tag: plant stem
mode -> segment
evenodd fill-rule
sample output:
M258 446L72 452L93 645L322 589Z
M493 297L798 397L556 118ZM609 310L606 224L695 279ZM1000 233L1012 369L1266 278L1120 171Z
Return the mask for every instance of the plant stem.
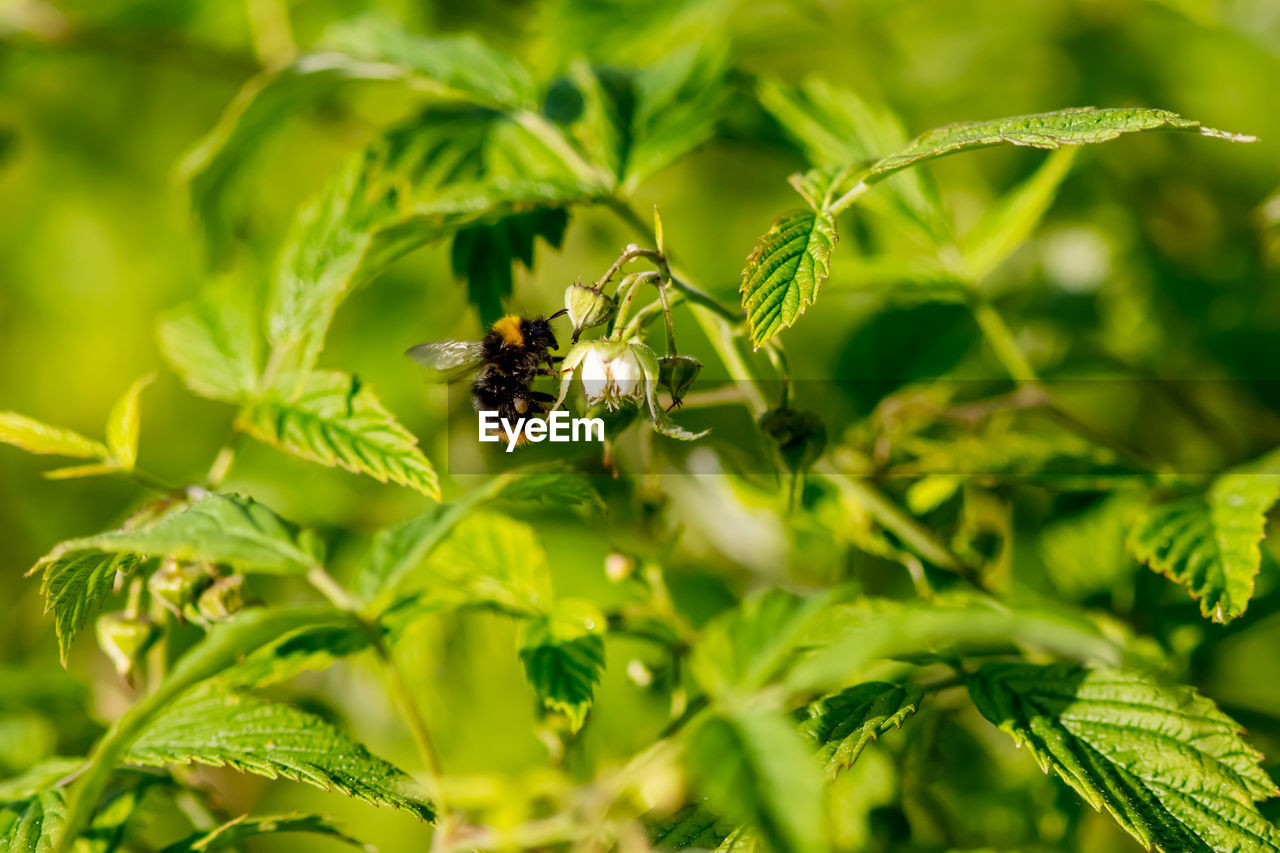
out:
M443 782L442 766L421 709L383 637L379 625L365 622L389 690L395 700L400 704L413 738L426 768L438 815L446 813L448 808ZM355 613L359 611L359 603L322 566L316 565L307 570L307 580L336 607Z
M205 486L210 489L217 489L225 480L235 459L238 447L243 438L244 433L233 427L233 432L219 451L205 478Z
M186 490L166 483L154 476L142 470L135 467L126 472L134 481L145 487L170 497L186 497Z
M937 541L928 529L900 508L873 486L863 480L854 478L838 471L829 461L819 461L814 468L815 472L826 479L864 508L881 524L932 564L964 574L968 571L965 565L943 545Z
M979 327L998 359L1012 378L1021 385L1031 385L1039 383L1039 379L1034 369L1018 345L1012 332L999 312L988 302L975 294L971 304L972 312Z

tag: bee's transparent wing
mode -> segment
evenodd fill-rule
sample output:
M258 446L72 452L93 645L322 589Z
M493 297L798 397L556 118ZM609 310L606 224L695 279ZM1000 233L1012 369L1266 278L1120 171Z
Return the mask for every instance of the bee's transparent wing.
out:
M483 344L478 341L447 340L420 344L407 350L406 355L414 361L432 371L437 380L451 382L461 378L481 364L484 352Z

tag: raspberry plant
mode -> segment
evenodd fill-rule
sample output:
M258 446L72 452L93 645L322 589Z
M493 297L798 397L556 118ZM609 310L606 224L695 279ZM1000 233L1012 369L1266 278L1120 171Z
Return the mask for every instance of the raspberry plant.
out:
M1278 790L1239 722L1187 682L1186 643L1164 615L1195 599L1192 633L1227 630L1251 608L1269 512L1280 496L1280 462L1263 447L1196 474L1114 432L1047 377L989 286L1036 233L1084 147L1155 132L1254 142L1160 108L1078 108L943 126L909 139L887 104L813 76L798 86L742 65L732 44L712 38L632 68L574 59L542 73L472 36L422 36L373 18L334 26L312 48L253 77L181 167L216 265L235 256L241 210L236 187L289 114L360 87L391 87L411 113L374 131L298 213L262 295L248 274L222 276L157 320L163 360L191 393L226 406L230 433L200 479L180 483L140 467L150 375L124 390L99 439L22 414L0 412L0 439L25 451L77 460L50 478L125 477L140 489L116 526L56 543L33 567L64 666L110 664L128 705L109 712L82 755L42 754L0 785L0 851L208 851L289 832L361 847L363 820L230 810L206 767L309 785L416 817L432 850L747 848L786 853L834 850L1091 849L1091 806L1148 850L1280 851L1280 832L1262 810ZM527 462L475 478L450 470L368 383L326 359L325 339L343 302L420 247L447 243L451 268L485 325L505 313L538 250L564 246L571 219L596 210L629 230L628 245L606 270L583 267L564 295L574 337L561 368L558 404L610 418L606 458ZM942 374L882 394L850 424L831 420L785 346L825 309L838 315L841 264L852 276L898 280L922 302L963 306L1003 377L970 384ZM737 292L681 268L681 234L648 209L658 176L706 144L729 137L798 154L794 206L731 252L747 257ZM427 633L457 631L478 613L516 635L515 649L541 759L521 777L465 758L440 720L458 685L414 661ZM406 491L420 506L359 542L367 528L313 530L276 512L272 498L300 483L254 481L250 443ZM1035 171L960 223L928 170L935 159L993 146L1022 146ZM413 751L365 746L370 735L298 698L331 671L359 667L357 703L381 706ZM551 520L581 534L604 529L611 547L592 587L556 571L569 545L543 536ZM698 612L682 583L701 560L717 568L717 612ZM610 702L632 703L633 729L607 748L589 735ZM1144 590L1156 616L1094 594L1126 583ZM1015 546L1014 513L1034 517L1036 557ZM183 818L161 839L147 815L177 805ZM1129 582L1115 566L1141 563L1168 580ZM451 443L475 439L471 413L457 409ZM1182 143L1171 148L1188 169L1204 149ZM93 632L105 657L75 653ZM706 419L727 409L741 422Z

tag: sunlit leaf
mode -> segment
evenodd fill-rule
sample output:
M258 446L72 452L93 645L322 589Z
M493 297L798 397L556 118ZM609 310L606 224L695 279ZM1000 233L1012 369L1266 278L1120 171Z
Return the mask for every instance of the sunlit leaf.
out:
M605 664L605 650L601 634L605 627L605 618L593 604L580 600L567 600L558 604L551 613L538 615L524 623L519 644L519 656L524 666L527 678L546 708L566 714L572 731L577 732L583 724Z
M140 415L140 396L143 389L154 380L154 375L149 375L135 381L114 406L110 414L106 427L107 444L112 462L125 472L133 469L136 460L139 435Z
M963 238L962 247L968 272L974 281L982 281L1028 239L1056 197L1060 185L1070 170L1078 148L1063 148L1049 156L1031 177L1008 193L989 208L972 231Z
M182 560L232 564L243 569L267 572L301 572L318 563L317 542L308 533L285 521L261 503L242 496L204 493L198 499L151 520L114 530L61 543L37 564L37 570L76 551L95 550L114 553L172 557Z
M5 804L0 804L0 850L4 853L48 853L53 850L55 842L65 823L65 807L62 794L57 790L44 790L28 798Z
M386 410L370 388L363 386L357 378L340 372L324 371L310 374L302 391L296 398L284 398L278 394L268 395L243 411L238 422L239 427L260 440L293 455L331 467L338 466L353 473L366 474L379 481L407 486L435 499L440 497L438 479L434 469L418 447L416 438Z
M977 708L1031 754L1045 771L1055 773L1097 810L1106 809L1121 826L1147 847L1170 851L1280 851L1280 832L1258 812L1254 802L1277 794L1276 786L1258 764L1261 756L1241 739L1241 727L1190 688L1161 685L1149 677L1122 670L1085 668L1073 665L987 664L966 680Z
M491 512L480 512L467 515L455 524L447 539L435 549L417 581L428 588L433 595L451 598L459 602L489 603L518 612L540 613L552 604L551 577L546 555L535 529L529 524Z
M109 455L107 448L102 444L85 437L74 431L46 424L13 412L0 412L0 442L11 444L32 453L91 459L106 459Z
M905 148L876 162L869 170L868 179L879 179L902 169L958 151L1007 143L1014 145L1053 149L1068 145L1084 145L1109 141L1127 133L1155 130L1183 131L1238 142L1256 142L1255 137L1216 130L1166 110L1143 108L1106 108L1080 107L1045 113L984 121L958 123L929 131L916 138Z
M472 36L429 37L411 34L390 22L367 16L335 27L324 37L316 52L303 56L283 69L266 72L248 81L223 113L213 130L185 157L181 170L190 182L193 205L208 228L215 252L220 250L232 227L230 193L256 150L288 117L353 84L395 85L429 97L463 101L493 107L521 108L532 103L537 96L527 71L506 54L488 48Z
M369 803L403 809L423 820L432 820L435 812L427 801L413 790L411 778L320 718L284 704L273 703L214 685L205 685L185 695L153 720L121 757L127 763L155 766L195 764L233 769L270 778L285 778L332 790Z
M60 546L49 555L43 558L32 568L31 573L42 571L41 591L45 598L45 612L53 614L61 658L65 666L72 640L109 597L118 573L126 575L141 561L141 557L133 553L116 553L91 547L64 549Z
M1280 497L1280 477L1273 474L1243 472L1225 474L1214 481L1208 492L1150 506L1140 515L1130 533L1128 545L1135 558L1186 587L1191 596L1199 601L1202 615L1218 622L1227 622L1243 614L1253 593L1255 577L1261 564L1260 542L1264 534L1267 512Z
M740 289L753 344L758 347L792 324L815 301L820 287L829 274L831 253L838 239L834 218L825 211L808 209L791 211L776 219L769 231L760 238L748 259Z
M705 718L689 733L686 763L696 790L706 796L709 807L733 821L754 828L777 853L814 853L826 849L821 775L816 758L788 720L778 714L751 709L731 708Z
M322 836L360 848L373 853L376 848L358 841L345 834L327 818L315 815L287 814L285 815L259 816L242 815L210 830L197 832L162 849L159 853L203 853L237 846L248 839L256 836L289 833L305 833Z
M802 597L779 590L772 590L764 594L750 598L737 609L723 614L707 626L692 655L691 670L703 687L714 694L723 693L732 688L757 689L776 675L788 658L795 654L798 644L830 601L827 596Z
M834 778L839 772L852 766L867 746L883 733L900 726L905 719L917 710L923 697L923 690L916 684L893 684L882 682L866 682L819 700L799 710L796 715L800 721L800 733L818 747L830 777Z
M237 282L228 281L216 289L210 289L193 301L171 311L160 320L157 331L161 352L188 388L200 395L218 400L239 401L255 396L259 376L258 353L260 348L256 317L248 304L249 292Z

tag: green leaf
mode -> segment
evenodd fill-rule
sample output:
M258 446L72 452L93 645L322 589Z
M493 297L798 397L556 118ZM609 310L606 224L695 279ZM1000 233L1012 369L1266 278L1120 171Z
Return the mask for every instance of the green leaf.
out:
M514 117L492 112L431 110L387 133L354 158L316 202L303 210L285 247L267 306L268 338L273 347L274 385L292 395L316 360L334 310L350 290L405 253L468 227L491 225L513 215L561 208L600 197L606 190L595 172L577 156L557 129L538 116Z
M713 813L702 803L690 803L673 814L646 821L652 843L658 850L681 851L689 849L715 850L736 830L734 825Z
M249 654L222 677L229 683L239 687L256 688L276 684L293 678L307 671L323 671L340 659L351 656L374 647L378 628L364 625L355 617L347 624L324 624L304 627L276 639Z
M65 823L65 808L61 791L44 790L24 800L0 805L0 853L47 853L52 850L55 839Z
M327 606L293 608L249 609L213 626L203 639L173 665L167 677L148 694L134 703L112 726L94 749L85 768L69 789L66 827L56 848L56 853L70 853L72 842L88 824L101 799L111 774L124 753L154 719L192 686L222 673L235 665L242 657L280 637L307 627L360 625L359 617L354 613Z
M792 324L815 301L820 287L830 272L830 256L838 238L835 220L828 212L805 209L784 213L757 242L747 261L740 290L754 347L758 347Z
M49 425L13 412L0 412L0 442L8 443L34 454L56 455L89 459L106 459L110 454L105 446L74 431Z
M423 820L432 821L435 813L429 803L412 789L411 779L399 769L372 754L322 719L287 705L272 703L210 683L181 698L150 723L121 757L128 763L156 766L197 764L224 767L273 779L282 777L339 792L368 803L406 810Z
M0 781L0 803L4 803L27 799L38 794L41 790L53 788L60 781L74 774L84 766L85 758L51 757L45 759L17 776Z
M567 600L558 604L551 613L538 615L524 623L519 644L519 657L524 666L528 680L545 706L568 716L571 731L577 732L583 724L605 665L605 647L601 636L606 624L605 617L593 604L581 600Z
M1171 851L1280 851L1280 832L1258 812L1253 802L1277 794L1276 786L1258 764L1261 756L1240 738L1241 727L1191 688L1163 685L1135 672L1068 665L990 664L966 678L972 698L983 715L1025 747L1046 772L1054 772L1096 809L1105 809L1145 847Z
M245 84L223 113L215 127L184 159L180 170L190 183L192 205L209 230L213 250L218 254L231 231L232 194L267 137L293 115L352 84L394 85L435 97L497 107L520 108L533 103L537 94L527 71L507 55L490 49L471 36L425 37L406 33L401 25L368 17L333 28L318 45L318 52L301 57L287 68L258 75Z
M789 86L768 78L761 80L756 88L760 103L776 120L783 133L797 144L809 163L842 176L832 195L839 195L851 188L848 178L861 176L867 162L906 145L907 137L899 119L891 110L848 88L834 85L819 77L810 77L798 86ZM899 174L881 184L878 193L865 197L862 203L873 211L879 223L895 228L930 245L945 239L950 230L928 176L921 171Z
M112 462L122 471L132 471L136 461L140 421L140 395L143 389L154 380L154 375L148 375L135 381L113 407L106 426L107 444Z
M822 779L812 752L789 721L776 713L744 708L729 708L704 718L688 735L686 763L694 789L704 794L711 809L735 822L754 828L776 853L815 853L825 850Z
M1064 148L1050 155L1031 177L1008 193L987 211L972 231L964 237L961 246L969 276L975 282L981 282L1028 239L1056 197L1060 185L1070 170L1078 148Z
M157 325L157 336L162 354L187 387L199 395L213 399L240 402L256 396L259 372L258 360L260 347L255 312L248 304L250 293L239 282L227 281L217 288L209 288L196 299L166 314Z
M306 833L319 835L375 853L376 848L358 841L345 834L327 818L318 815L284 814L286 815L258 816L243 815L208 831L200 831L165 847L159 853L203 853L237 846L249 838L261 835L275 835L283 833Z
M504 478L494 498L502 500L540 502L555 506L586 505L598 510L606 509L603 499L587 477L562 464L551 464L530 466L513 472Z
M310 534L283 520L269 509L251 498L205 492L197 499L154 519L119 529L60 543L31 570L42 568L76 551L96 550L114 553L173 557L180 560L231 564L245 570L282 573L302 572L319 562L317 543Z
M467 281L469 300L478 308L482 322L488 326L504 314L503 301L513 293L513 265L518 261L531 270L534 264L535 242L538 237L554 248L560 247L568 221L567 211L560 209L550 209L510 216L491 225L476 226L460 230L454 237L451 248L451 264L454 275Z
M796 715L800 721L801 734L817 746L830 778L835 778L841 771L850 768L866 747L882 733L901 726L902 722L917 710L924 694L921 688L914 684L892 684L884 682L866 682L819 700L799 710Z
M634 111L632 115L629 147L624 170L623 192L633 191L643 179L658 172L714 135L728 105L730 94L726 81L729 65L728 49L724 42L708 38L700 46L676 50L639 72L633 80Z
M1039 114L949 125L929 131L916 138L905 148L878 161L870 167L866 180L879 179L905 168L955 152L1005 143L1054 150L1065 145L1085 145L1113 140L1126 133L1156 130L1183 131L1238 142L1254 142L1256 137L1215 130L1166 110L1141 108L1108 108L1080 107Z
M417 584L427 589L433 596L463 604L485 603L520 613L542 613L552 605L551 576L545 552L532 525L490 512L468 514L455 524L447 539L434 550Z
M1262 562L1259 544L1265 532L1266 514L1280 496L1280 477L1267 473L1235 472L1218 477L1206 493L1150 506L1140 515L1130 533L1128 543L1132 556L1186 587L1191 596L1199 601L1202 615L1218 622L1228 622L1244 613L1254 589L1254 579Z
M338 466L350 472L366 474L381 482L390 482L410 487L436 500L440 498L438 476L417 445L417 439L386 410L370 388L363 386L357 377L337 372L325 371L310 374L299 396L290 400L273 393L243 411L237 422L238 427L264 442L293 455L331 467Z
M690 664L691 671L705 690L714 695L724 695L734 688L748 691L760 688L770 680L796 651L797 646L831 600L826 596L801 597L781 590L772 590L764 594L749 599L738 608L720 616L707 626L694 650Z
M838 689L864 675L868 666L882 659L926 657L931 660L948 660L968 652L988 652L1024 648L1092 662L1116 664L1125 659L1125 649L1097 625L1073 611L999 605L985 600L960 597L919 604L870 599L830 607L821 612L804 638L808 653L787 673L787 683L793 690Z
M128 575L141 561L141 557L133 553L117 553L92 547L65 549L61 545L39 561L29 572L43 571L41 591L45 598L45 612L53 614L61 661L66 664L72 640L111 594L117 573Z

